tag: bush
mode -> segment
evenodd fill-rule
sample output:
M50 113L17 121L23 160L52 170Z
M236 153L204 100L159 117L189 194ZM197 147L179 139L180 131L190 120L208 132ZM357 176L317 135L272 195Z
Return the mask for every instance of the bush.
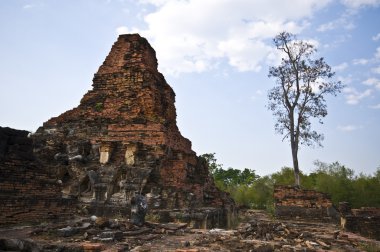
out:
M354 171L337 162L329 164L318 161L315 162L316 169L308 175L300 173L301 186L306 189L311 189L329 194L334 204L338 205L339 202L346 201L350 202L353 208L368 207L380 207L380 167L373 176L361 174L355 176ZM273 189L275 184L288 185L294 185L294 173L292 168L284 167L278 172L265 176L261 177L255 174L255 170L246 168L242 170L231 168L225 170L221 164L217 164L215 153L202 155L201 157L210 167L210 173L213 177L216 185L219 189L229 192L232 197L238 205L245 206L257 209L265 209L272 213L274 208Z

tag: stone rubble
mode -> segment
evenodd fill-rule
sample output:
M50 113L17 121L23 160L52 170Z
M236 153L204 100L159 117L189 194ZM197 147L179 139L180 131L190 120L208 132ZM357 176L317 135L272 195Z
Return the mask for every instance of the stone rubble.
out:
M378 252L380 248L380 241L373 240L351 233L340 230L338 224L317 222L289 220L285 221L274 220L263 211L253 210L248 210L241 213L242 222L234 229L229 230L221 229L196 229L190 228L188 223L168 223L146 222L141 226L137 226L127 220L122 219L118 220L100 217L93 221L89 218L80 218L58 224L46 223L39 226L26 228L29 232L24 232L24 237L18 237L17 233L23 233L20 231L0 229L0 237L5 237L0 240L0 250L8 251L17 247L28 246L34 249L25 251L116 251L134 251L138 252L151 251L185 252L230 251L353 251L361 251L371 249ZM62 233L61 229L77 231L70 233Z

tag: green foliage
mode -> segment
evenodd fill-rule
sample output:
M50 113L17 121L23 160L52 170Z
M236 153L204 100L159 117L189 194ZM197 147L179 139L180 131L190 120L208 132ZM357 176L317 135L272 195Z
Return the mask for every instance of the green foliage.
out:
M94 108L97 112L101 112L99 111L103 110L104 106L103 103L99 102L97 103L96 103Z
M316 181L314 186L316 190L328 193L332 197L332 201L337 204L341 201L347 201L351 202L352 194L353 193L352 182L354 172L338 162L336 162L329 164L323 163L319 161L316 161L315 164L317 167L315 174Z
M315 160L316 169L308 175L300 174L301 179L303 182L303 188L307 189L311 189L326 193L330 195L333 202L336 206L340 202L345 201L350 202L353 208L358 208L366 206L380 207L380 167L373 176L371 176L360 174L356 177L353 170L337 162L329 164ZM285 167L279 172L275 173L270 176L274 184L293 185L292 168Z
M357 208L367 206L380 207L380 169L378 169L374 176L370 176L359 174L359 176L355 176L354 171L337 162L327 164L316 160L315 164L317 168L313 176L315 176L315 184L313 189L328 193L332 198L335 205L342 201L347 201L351 203L352 207Z
M254 192L251 207L258 209L265 209L271 212L273 212L274 208L273 201L273 188L274 184L273 179L269 176L265 176L257 179L254 184L253 183L252 189Z
M231 168L231 167L225 170L221 164L218 164L214 153L207 153L200 156L208 165L210 174L213 176L216 186L223 191L229 192L231 196L239 206L240 205L263 209L272 209L273 203L272 195L273 193L273 184L268 176L262 177L262 178L256 174L254 170L247 168L243 169L243 170Z
M346 201L350 202L353 208L359 208L363 206L380 207L380 166L373 176L361 174L356 176L353 170L337 162L329 164L318 161L314 162L316 167L314 171L308 175L300 173L300 177L303 182L303 188L316 190L322 192L328 193L336 206L339 202ZM254 170L246 168L242 170L232 168L224 169L222 165L217 163L214 152L210 154L204 154L200 157L211 167L210 172L214 179L216 186L220 189L228 192L238 205L242 205L258 209L265 209L273 213L273 188L275 184L290 185L294 185L294 176L293 169L288 167L283 167L280 171L267 176L259 177Z
M225 187L229 187L233 186L234 187L242 185L247 186L251 186L254 182L259 176L256 175L254 170L249 170L251 169L246 168L242 171L238 169L234 169L230 167L226 171L222 168L217 168L214 172L213 174L214 180L218 181L222 181Z
M208 167L210 174L214 174L214 173L217 169L221 169L222 167L222 165L221 164L217 164L217 159L215 157L215 153L206 153L201 155L198 157L208 164Z
M281 171L271 174L270 176L273 181L274 184L283 185L294 185L294 173L293 168L287 167L282 167ZM314 179L312 175L312 177L305 175L300 171L300 178L303 182L302 184L304 188L308 189L312 189L314 186Z

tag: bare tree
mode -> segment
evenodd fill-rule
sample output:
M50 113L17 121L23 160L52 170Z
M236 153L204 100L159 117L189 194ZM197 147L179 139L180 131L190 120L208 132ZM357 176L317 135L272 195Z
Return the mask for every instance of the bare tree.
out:
M331 71L331 67L325 62L323 58L312 59L312 55L316 52L316 48L310 43L301 40L297 40L295 36L287 32L282 32L273 39L274 43L278 50L282 51L283 57L280 65L270 67L268 76L276 79L276 84L268 93L268 109L271 110L276 119L275 128L276 132L284 135L283 140L289 139L291 148L296 186L300 187L298 155L299 144L303 144L309 146L316 144L320 146L324 136L311 128L311 119L315 118L322 124L322 118L327 115L327 108L325 95L330 94L335 96L342 90L343 86L339 81L335 82L331 80L335 73Z

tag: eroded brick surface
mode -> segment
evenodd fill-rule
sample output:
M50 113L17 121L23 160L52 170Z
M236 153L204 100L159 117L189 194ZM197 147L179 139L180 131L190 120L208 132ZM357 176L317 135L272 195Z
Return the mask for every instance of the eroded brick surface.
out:
M107 205L126 205L136 192L147 196L152 203L149 209L183 209L209 207L221 208L225 212L232 212L234 203L228 196L217 189L209 175L207 165L199 159L191 148L191 142L181 135L176 123L175 94L162 75L157 70L157 62L154 50L145 39L136 34L119 36L106 59L93 78L93 88L84 95L79 106L45 122L32 137L35 145L35 154L57 179L63 181L63 193L77 197L84 202L96 203L101 214L108 211Z
M330 198L327 194L319 192L312 190L307 190L298 188L291 186L283 186L279 185L274 187L275 212L276 216L280 218L290 218L313 219L323 221L338 221L338 214L334 207Z
M0 220L0 224L11 224L23 222L35 222L38 220L65 218L69 217L75 209L73 200L62 198L61 187L53 177L51 177L41 164L36 159L33 153L32 141L27 136L29 132L0 127Z
M380 240L380 208L370 207L363 207L359 209L351 209L348 202L339 202L339 208L341 215L341 227L346 230L352 232L358 233L362 235L373 239Z

